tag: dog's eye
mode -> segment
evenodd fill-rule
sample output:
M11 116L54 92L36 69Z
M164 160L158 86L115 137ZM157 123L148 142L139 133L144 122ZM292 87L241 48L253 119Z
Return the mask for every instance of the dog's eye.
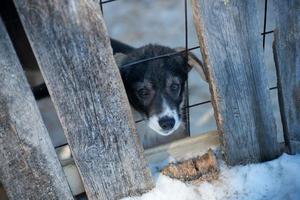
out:
M180 86L179 84L173 83L173 85L172 83L170 87L171 91L174 91L175 92L179 90Z
M138 95L142 98L143 98L147 97L150 93L148 89L146 89L142 88L144 89L139 89L138 91Z

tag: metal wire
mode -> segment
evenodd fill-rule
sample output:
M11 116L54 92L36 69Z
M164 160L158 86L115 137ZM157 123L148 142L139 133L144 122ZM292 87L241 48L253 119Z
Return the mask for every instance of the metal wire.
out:
M274 30L270 31L269 31L261 33L261 35L265 35L270 34L274 32Z
M278 89L278 86L274 86L274 87L269 88L269 90L273 90Z
M265 39L266 31L267 17L267 12L268 0L265 0L264 16L264 21L263 36L263 50L265 47Z
M119 1L117 0L107 0L100 3L103 4L104 4L116 1Z
M197 103L190 105L185 106L181 109L191 108L206 104L211 103L211 100L206 100L208 101L205 101ZM139 123L146 120L147 119L142 119L135 121L135 123ZM274 90L279 88L276 86L272 87L270 87L269 90Z
M163 54L158 56L153 57L139 60L122 66L120 67L126 67L146 62L163 58L168 57L174 56L182 53L186 53L186 56L188 51L190 51L201 48L199 47L201 46L197 46L190 48L188 48L188 38L187 17L187 0L184 0L185 18L185 50L167 54ZM263 49L265 46L265 36L274 32L273 30L271 31L266 31L267 13L267 8L268 4L267 0L265 0L264 21L264 26L263 33L260 34L263 36ZM211 103L211 100L201 102L197 103L191 105L190 106L188 100L186 106L185 106L181 109L185 109L187 112L188 110L188 115L187 117L189 118L189 110L191 108L206 104ZM100 4L102 15L103 13L103 9L102 5L108 3L113 2L119 0L108 0L104 1L100 0ZM190 134L190 124L188 119L187 125L188 129L187 129L189 136ZM147 119L139 119L141 120L136 120L135 123L139 123L144 121ZM279 88L275 86L270 88L268 89L270 90L274 90ZM187 83L187 99L188 97L188 85ZM57 148L65 145L67 144L63 144L56 147Z
M181 51L180 51L172 53L164 54L157 56L149 58L139 60L120 66L122 67L126 67L142 63L154 60L160 59L162 58L174 56L179 54L187 52L185 51L187 50L183 50ZM187 49L189 50L187 51L190 51L200 48L200 46L196 46L192 48Z
M99 1L99 2L102 15L103 17L103 4L102 0Z
M187 77L186 86L186 95L185 93L186 99L185 117L186 123L186 131L188 136L191 136L190 131L190 124L189 101L189 82ZM186 67L188 67L188 28L187 11L187 0L184 0L184 9L185 21L184 19L185 27L185 57Z
M192 48L188 48L188 30L187 9L187 0L184 0L184 4L185 32L185 50L180 51L172 53L164 54L157 56L149 58L139 60L120 66L122 67L126 67L131 66L142 63L155 60L173 56L183 53L185 53L187 59L187 52L190 51L201 48L199 47L201 46L196 46ZM212 101L208 100L203 102L196 103L191 105L189 105L189 97L188 82L187 80L186 92L187 90L186 99L186 105L181 109L185 109L187 118L187 125L188 123L187 130L188 133L190 136L189 110L189 108L191 108L209 103ZM260 34L263 36L263 49L265 46L265 35L273 33L275 31L266 31L267 13L268 2L265 0L264 17L264 26L263 33ZM119 0L108 0L104 1L100 0L101 9L103 13L102 6L102 5L108 3L113 2ZM146 119L142 119L135 121L135 123L139 123L145 120ZM277 87L271 87L273 88L268 88L271 90L277 89Z

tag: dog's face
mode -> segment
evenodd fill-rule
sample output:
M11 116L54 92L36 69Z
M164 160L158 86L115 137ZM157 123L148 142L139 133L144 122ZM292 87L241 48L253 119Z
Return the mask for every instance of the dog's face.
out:
M147 118L149 127L158 133L165 136L172 134L181 125L182 119L182 110L184 90L188 72L190 67L186 63L184 54L177 54L177 55L149 61L133 65L121 67L132 62L165 54L177 52L175 50L170 48L156 45L147 45L131 52L123 57L121 62L118 63L129 101L134 108Z

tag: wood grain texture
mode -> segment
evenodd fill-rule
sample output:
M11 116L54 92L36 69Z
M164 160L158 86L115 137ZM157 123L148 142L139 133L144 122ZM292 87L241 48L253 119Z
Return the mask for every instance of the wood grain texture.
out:
M30 42L57 111L79 172L82 178L87 195L91 199L106 199L111 200L133 195L138 195L151 189L153 185L151 175L144 157L142 148L136 133L129 105L118 69L113 58L110 42L100 10L99 5L91 0L71 0L67 1L55 0L14 0L23 25Z
M14 199L18 200L23 199L73 199L72 195L66 180L47 131L44 125L30 88L4 26L0 18L0 178L10 199Z
M161 163L172 157L173 161L179 162L183 160L189 159L195 157L200 156L206 153L208 149L215 150L219 148L219 137L217 131L213 131L194 137L189 137L175 141L173 141L168 144L163 145L145 150L145 156L149 163ZM74 163L70 150L69 145L65 145L56 149L56 152L62 165L68 181L70 187L73 195L77 195L84 192L84 188L77 169ZM1 190L1 184L0 186L0 192ZM0 196L1 198L1 191Z
M221 134L221 143L227 162L232 165L263 161L272 159L279 155L279 147L276 138L276 126L274 120L269 92L268 89L265 66L263 62L262 49L260 43L259 22L257 16L257 8L256 1L224 0L192 0L194 20L202 53L205 63L207 77L209 77L210 90L212 95L212 101L218 128Z
M277 28L275 29L273 50L274 50L275 65L276 65L278 81L279 101L285 138L287 144L291 153L300 153L300 0L294 0L284 1L276 0L274 4L275 6L276 19L277 23Z

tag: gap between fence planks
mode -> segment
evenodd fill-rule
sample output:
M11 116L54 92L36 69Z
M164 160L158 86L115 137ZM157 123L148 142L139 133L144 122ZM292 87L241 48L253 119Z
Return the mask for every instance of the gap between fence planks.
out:
M278 94L285 139L287 145L291 153L300 153L300 1L296 0L284 1L276 0L274 4L275 6L276 21L277 26L274 33L274 40L273 49L276 69L278 80Z
M190 137L171 142L172 143L162 145L145 150L145 156L149 163L154 164L161 163L166 160L170 158L177 161L181 161L189 158L193 158L202 155L206 153L209 148L215 150L219 148L219 135L217 131L212 131L196 137ZM68 145L55 149L57 154L65 172L70 186L74 196L84 192L84 188L83 187L76 168Z
M204 59L211 92L213 105L218 128L221 134L221 141L223 152L228 163L232 165L264 161L276 158L280 153L278 143L276 137L276 128L272 110L270 95L268 89L265 66L263 62L263 54L260 39L259 22L257 16L257 8L256 1L225 0L192 0L194 22L196 27L202 54Z
M16 7L29 40L40 67L69 144L77 167L82 178L87 195L90 200L106 199L111 200L133 195L138 195L149 190L154 186L151 175L144 157L142 148L136 133L129 105L119 72L114 60L107 31L101 13L99 5L91 0L72 0L66 1L56 0L52 1L48 0L14 0Z
M5 28L1 18L0 19L0 179L5 188L7 194L10 200L29 199L73 199L71 192L66 180L47 131L44 125L35 101L22 69Z

